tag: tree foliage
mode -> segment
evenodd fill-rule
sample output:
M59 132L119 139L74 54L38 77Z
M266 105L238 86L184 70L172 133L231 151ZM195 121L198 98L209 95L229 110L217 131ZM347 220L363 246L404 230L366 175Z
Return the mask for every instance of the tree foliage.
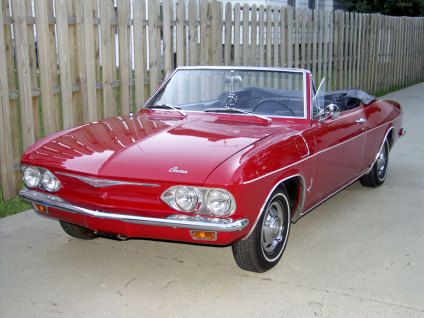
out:
M339 0L338 2L345 8L349 11L353 12L370 13L379 13L387 15L396 16L424 16L424 0Z

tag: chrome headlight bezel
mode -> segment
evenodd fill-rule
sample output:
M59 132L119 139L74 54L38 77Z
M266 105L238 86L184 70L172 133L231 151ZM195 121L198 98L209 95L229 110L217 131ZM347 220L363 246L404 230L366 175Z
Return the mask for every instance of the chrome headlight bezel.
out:
M180 185L171 187L164 191L161 196L162 201L175 210L180 212L207 215L211 215L217 217L227 217L234 213L236 206L235 199L231 193L224 189L215 188L197 187ZM183 193L191 199L191 204L181 206L181 201L177 198Z
M22 178L24 182L26 187L31 188L38 188L45 191L50 192L56 192L60 190L61 184L59 180L52 172L45 168L34 166L28 165L24 165L21 167L22 173ZM33 180L32 181L31 177L36 179Z

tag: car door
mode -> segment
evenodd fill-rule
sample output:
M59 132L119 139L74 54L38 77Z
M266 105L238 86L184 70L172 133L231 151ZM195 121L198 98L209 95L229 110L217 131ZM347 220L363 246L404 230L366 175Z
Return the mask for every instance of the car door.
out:
M358 107L351 110L341 112L337 118L333 119L330 117L321 122L317 119L313 120L312 130L316 140L316 152L317 159L316 164L315 175L310 192L310 203L316 202L326 197L331 193L355 178L358 174L363 156L365 141L365 115L362 107Z

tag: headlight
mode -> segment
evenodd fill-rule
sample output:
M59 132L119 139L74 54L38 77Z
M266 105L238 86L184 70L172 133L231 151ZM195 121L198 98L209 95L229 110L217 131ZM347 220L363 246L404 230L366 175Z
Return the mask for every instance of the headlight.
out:
M41 173L39 169L35 167L31 166L26 166L23 171L23 179L26 186L30 188L36 188L39 186L41 178Z
M189 212L191 212L196 209L199 200L198 196L196 192L193 188L187 187L178 187L175 191L175 201L179 208L184 211Z
M227 214L231 207L231 200L230 196L228 192L223 190L218 189L216 190L212 190L208 193L206 201L206 205L208 210L214 215L219 216L224 216Z
M60 187L60 183L58 179L48 170L44 170L41 181L43 186L47 191L52 192L56 192L58 191Z
M212 215L217 217L230 216L235 210L236 204L233 196L227 190L221 189L183 186L175 186L168 189L161 195L161 199L172 208L181 212L187 212L199 214Z
M25 185L29 188L40 188L49 192L57 192L60 187L60 182L53 173L48 170L44 168L32 166L23 166L23 170L22 174Z

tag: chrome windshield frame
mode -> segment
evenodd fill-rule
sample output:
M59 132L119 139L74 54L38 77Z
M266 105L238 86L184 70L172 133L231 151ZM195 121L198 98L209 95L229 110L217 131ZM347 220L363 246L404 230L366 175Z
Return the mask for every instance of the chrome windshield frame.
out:
M311 79L312 75L309 70L298 68L265 67L245 66L180 66L175 69L164 81L156 90L146 101L140 110L149 109L147 106L151 100L155 98L160 91L163 86L167 85L176 72L183 70L225 70L229 71L233 70L244 71L264 71L268 72L272 71L276 72L299 73L303 73L303 88L302 86L303 98L304 113L303 117L282 116L278 116L272 115L266 117L277 118L300 119L309 119L308 113L308 103L307 99L310 98L310 92L307 91L307 73ZM202 111L196 110L184 110L185 113L202 113Z

